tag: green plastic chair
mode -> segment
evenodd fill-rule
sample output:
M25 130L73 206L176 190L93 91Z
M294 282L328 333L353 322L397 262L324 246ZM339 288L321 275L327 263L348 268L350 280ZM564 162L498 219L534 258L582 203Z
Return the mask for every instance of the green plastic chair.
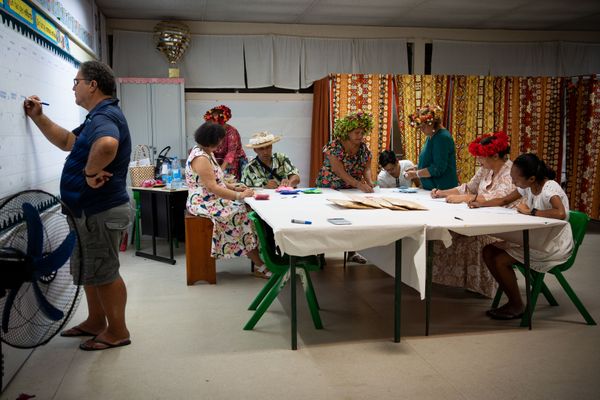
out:
M248 310L256 310L250 319L242 329L251 331L287 283L290 277L289 257L285 255L283 257L276 254L274 247L267 241L266 234L263 222L255 212L251 212L247 215L254 224L259 243L259 253L267 268L272 274L267 282L250 305ZM314 325L316 329L322 329L323 327L319 312L319 305L314 290L310 276L310 271L316 271L320 269L320 264L316 256L297 257L296 273L299 277L302 284Z
M141 222L140 224L141 216L141 212L140 191L133 191L133 197L135 205L135 214L133 227L132 232L132 245L135 239L135 249L139 251L141 246L140 242L141 236Z
M584 306L564 277L563 273L570 268L574 264L579 246L582 242L585 235L588 223L590 218L585 213L577 211L570 211L569 217L569 221L572 231L574 243L574 247L573 252L569 259L564 263L556 266L546 273L542 273L531 270L532 280L531 303L532 316L540 292L545 296L551 306L558 306L558 304L545 284L544 279L546 274L550 274L554 275L569 297L584 318L588 325L596 325L596 323ZM492 308L497 308L502 294L502 290L498 289L492 304ZM524 327L529 325L528 317L526 312L521 321L521 326ZM513 265L525 276L525 270L522 263L517 263Z

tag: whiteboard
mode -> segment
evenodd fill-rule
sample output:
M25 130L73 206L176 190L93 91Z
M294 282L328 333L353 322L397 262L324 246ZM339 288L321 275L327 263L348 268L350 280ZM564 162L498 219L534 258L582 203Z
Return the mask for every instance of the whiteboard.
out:
M75 104L72 89L73 83L72 79L76 76L77 68L74 64L62 58L52 51L40 45L14 28L11 22L0 23L0 198L27 189L41 189L58 195L60 175L67 154L48 142L32 121L26 118L23 109L23 102L26 97L35 94L51 106L44 106L44 113L57 124L71 130L80 124L87 112Z
M285 153L300 172L300 187L309 187L314 186L314 182L309 182L312 109L313 101L312 94L252 94L212 93L210 94L186 94L186 126L187 148L189 149L195 145L194 132L204 122L203 116L207 110L221 104L227 105L232 111L232 118L228 123L235 127L239 132L244 145L248 143L253 133L266 130L275 135L282 135L283 139L273 145L273 152ZM243 147L250 161L257 154L251 149Z

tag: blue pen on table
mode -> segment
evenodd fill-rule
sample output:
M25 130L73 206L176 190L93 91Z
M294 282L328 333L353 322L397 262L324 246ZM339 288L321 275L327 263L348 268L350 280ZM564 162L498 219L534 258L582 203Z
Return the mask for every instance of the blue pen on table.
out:
M303 220L293 219L291 221L292 223L301 224L312 224L312 222L307 220Z
M463 219L459 217L456 216L453 218L461 221L463 221Z

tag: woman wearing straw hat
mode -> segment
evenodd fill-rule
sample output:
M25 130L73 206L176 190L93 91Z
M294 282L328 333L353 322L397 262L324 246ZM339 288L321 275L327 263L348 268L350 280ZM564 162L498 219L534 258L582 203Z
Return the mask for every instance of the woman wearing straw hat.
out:
M241 182L249 187L262 187L270 189L274 189L280 186L287 186L296 187L300 181L299 171L291 162L289 158L283 153L273 153L273 144L280 140L282 136L275 136L267 131L263 131L254 134L246 146L253 149L257 155L243 170Z
M213 153L222 170L227 175L234 176L237 181L241 178L241 172L244 166L247 162L247 157L242 147L240 135L236 128L227 123L231 118L232 114L230 108L225 105L220 105L207 111L204 116L204 120L216 123L223 126L226 132L225 138L219 146Z

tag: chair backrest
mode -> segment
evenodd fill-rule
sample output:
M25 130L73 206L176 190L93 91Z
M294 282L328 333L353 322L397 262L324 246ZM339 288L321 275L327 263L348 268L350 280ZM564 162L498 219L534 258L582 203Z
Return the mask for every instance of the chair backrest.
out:
M262 219L253 211L248 213L248 217L254 224L259 243L259 253L261 258L269 270L275 273L283 273L287 268L287 264L282 264L280 261L281 257L277 255L274 248L268 242Z
M571 255L568 260L564 263L556 267L561 271L565 271L571 267L575 261L578 249L584 238L590 218L586 213L578 211L571 210L569 213L569 223L571 227L574 245L573 251Z

